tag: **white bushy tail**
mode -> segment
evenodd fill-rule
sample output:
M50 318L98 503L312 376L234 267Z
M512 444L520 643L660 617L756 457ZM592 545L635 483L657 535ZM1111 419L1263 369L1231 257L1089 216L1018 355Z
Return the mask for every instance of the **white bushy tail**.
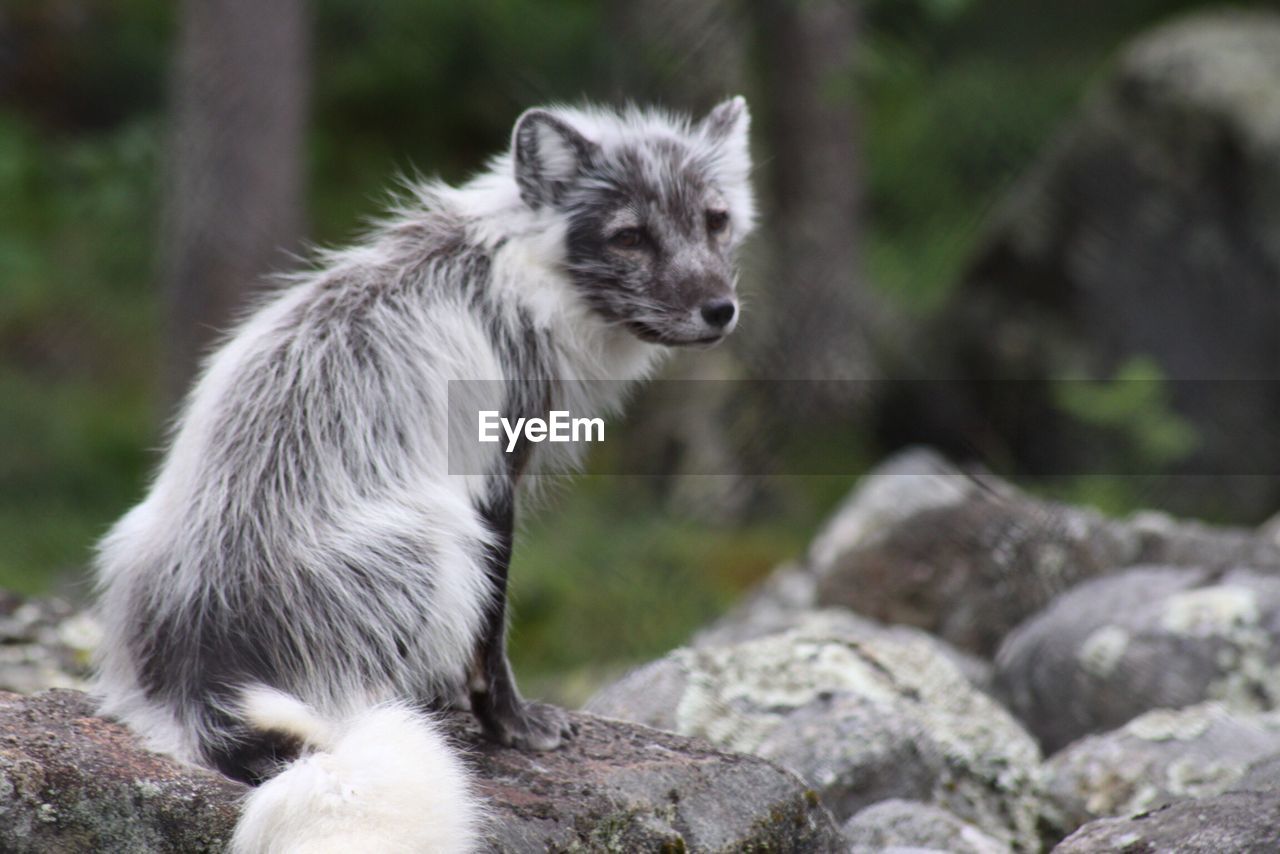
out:
M261 687L246 691L243 708L248 723L257 729L295 735L313 750L251 792L231 842L231 854L350 854L363 851L391 854L414 854L471 852L477 847L482 811L465 768L429 718L401 704L383 703L338 723L323 720L313 709L287 694Z

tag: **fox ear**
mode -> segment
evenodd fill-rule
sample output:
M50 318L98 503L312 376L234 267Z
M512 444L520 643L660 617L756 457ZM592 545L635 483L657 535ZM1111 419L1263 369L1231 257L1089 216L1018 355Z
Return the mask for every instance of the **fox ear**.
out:
M741 96L735 96L715 106L698 125L699 130L710 141L716 144L732 143L741 144L745 142L750 122L750 116L745 99Z
M736 240L750 231L755 217L754 199L750 180L752 165L749 141L750 116L745 99L739 96L724 101L711 110L693 129L703 142L712 172L721 190L727 197L735 222L733 231Z
M554 206L559 203L570 185L591 163L598 150L597 146L560 118L545 110L533 109L525 112L516 123L512 141L515 175L521 197L531 208L537 209L544 205Z

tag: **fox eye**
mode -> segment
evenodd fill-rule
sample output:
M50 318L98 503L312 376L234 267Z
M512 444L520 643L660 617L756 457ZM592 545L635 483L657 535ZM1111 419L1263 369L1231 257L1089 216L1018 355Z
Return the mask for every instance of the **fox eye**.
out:
M706 213L706 226L709 233L715 235L724 232L728 225L729 221L729 215L727 211L721 210L708 210Z
M635 249L640 247L644 241L645 237L644 231L640 228L634 227L621 229L613 233L609 239L610 244L617 248L626 249Z

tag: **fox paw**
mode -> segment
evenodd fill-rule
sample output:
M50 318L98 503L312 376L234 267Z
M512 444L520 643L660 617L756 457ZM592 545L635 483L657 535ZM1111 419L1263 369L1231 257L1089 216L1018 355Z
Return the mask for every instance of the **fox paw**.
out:
M493 739L504 745L527 751L545 751L554 750L576 734L576 727L571 721L567 712L555 706L541 703L526 701L488 722L488 728Z

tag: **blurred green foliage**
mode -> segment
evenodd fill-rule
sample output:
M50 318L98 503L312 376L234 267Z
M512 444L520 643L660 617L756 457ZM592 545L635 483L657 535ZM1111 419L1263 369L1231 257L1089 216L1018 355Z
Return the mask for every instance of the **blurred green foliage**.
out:
M1157 363L1148 357L1134 357L1120 366L1111 380L1069 380L1053 384L1055 404L1065 412L1084 423L1112 432L1125 443L1127 455L1143 467L1158 471L1184 460L1196 449L1199 440L1195 427L1173 411L1167 378Z
M798 554L813 531L790 516L763 520L741 530L667 513L654 506L642 477L584 476L554 490L551 498L529 514L518 536L513 560L512 599L515 616L511 645L514 667L534 681L527 688L571 704L586 700L564 676L586 669L580 684L591 686L597 669L610 663L654 659L687 638L690 631L726 610L749 586L782 561Z
M157 313L150 259L154 214L156 135L154 118L142 118L92 137L47 138L11 116L0 116L0 356L0 567L1 585L27 590L43 589L54 575L83 566L87 545L103 532L110 516L136 498L147 460L145 448L154 441L152 394L157 371Z
M36 591L77 575L93 542L140 494L161 439L159 317L155 280L165 84L177 5L167 0L84 0L87 19L17 53L30 67L0 100L0 586ZM1152 0L1023 3L1018 0L876 0L870 3L855 90L864 107L869 277L891 298L914 311L929 311L956 277L991 205L1052 135L1116 44L1139 29L1190 3ZM456 181L505 143L511 119L530 102L608 95L615 50L603 5L579 0L492 0L465 4L442 0L319 0L314 5L313 129L309 149L312 236L321 244L347 240L378 207L394 173L419 170ZM635 497L625 481L581 480L528 525L517 549L515 648L524 668L548 670L649 656L671 647L777 562L796 553L847 483L814 477L806 497L747 530L711 529ZM43 0L10 0L4 13L18 23L46 13ZM1168 444L1159 424L1133 423L1137 438L1160 453ZM1069 404L1109 412L1107 391Z
M389 188L392 176L419 171L456 182L482 167L484 159L504 147L513 118L527 105L554 99L574 99L602 72L608 46L599 39L603 5L583 0L486 0L477 4L444 0L402 0L371 5L361 0L316 0L315 7L313 110L314 129L310 149L313 236L321 243L349 239L357 219L379 212L376 199Z

